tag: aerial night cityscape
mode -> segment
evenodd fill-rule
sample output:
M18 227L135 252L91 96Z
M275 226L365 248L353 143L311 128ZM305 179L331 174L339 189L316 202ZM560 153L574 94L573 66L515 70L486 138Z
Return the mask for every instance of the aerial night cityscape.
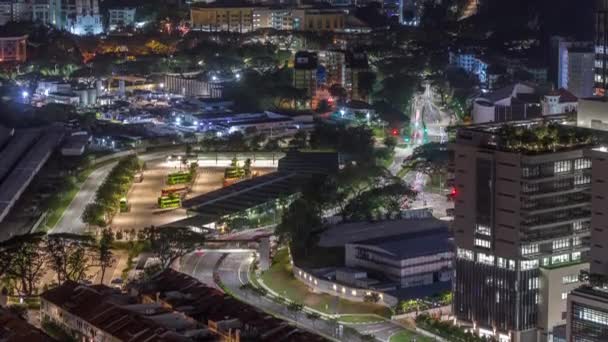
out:
M263 342L608 342L608 0L0 0L0 342L175 342L188 341Z

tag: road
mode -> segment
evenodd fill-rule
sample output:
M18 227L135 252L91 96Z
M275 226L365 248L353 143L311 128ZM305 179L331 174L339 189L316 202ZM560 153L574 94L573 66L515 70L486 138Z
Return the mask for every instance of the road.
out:
M96 191L103 182L112 169L117 163L115 162L103 166L93 171L82 185L80 189L66 209L60 219L50 233L71 233L78 234L83 233L86 229L86 225L82 220L82 214L88 204L94 202Z
M343 329L340 337L340 325L334 321L323 319L314 320L307 317L307 312L292 312L287 309L286 305L278 303L265 296L263 297L249 290L241 289L242 285L249 283L249 270L252 260L251 251L233 252L228 253L221 251L208 250L203 252L193 253L183 258L180 271L190 275L211 286L216 286L213 281L213 271L215 267L220 280L225 288L242 301L281 318L292 322L303 328L324 336L330 340L347 341L361 341L360 336ZM404 328L391 321L387 321L369 324L358 324L351 326L363 334L372 334L381 341L388 341L393 334ZM227 254L225 258L221 259L223 254Z
M116 163L112 163L103 166L93 171L85 181L80 189L64 212L61 218L55 226L50 232L50 234L59 233L84 234L87 227L81 218L86 206L94 201L95 194L97 190L101 185L109 173ZM149 161L162 158L168 154L175 153L175 151L165 151L161 152L156 152L139 156L142 161Z

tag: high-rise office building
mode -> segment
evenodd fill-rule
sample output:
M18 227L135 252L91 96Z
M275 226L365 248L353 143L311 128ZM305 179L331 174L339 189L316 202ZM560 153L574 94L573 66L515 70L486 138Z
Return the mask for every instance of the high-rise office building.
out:
M596 56L595 63L595 95L600 96L605 96L608 85L608 0L596 0L595 27L595 52Z
M608 250L608 222L606 218L608 214L608 147L597 147L586 152L592 163L591 180L593 185L591 190L592 202L591 231L591 240L589 256L590 268L589 273L584 273L580 276L587 284L571 292L568 296L567 328L564 340L570 342L599 342L608 341Z
M593 96L594 89L595 63L595 54L592 42L580 42L568 40L557 36L551 38L551 61L550 65L551 73L551 80L557 88L562 88L566 89L579 98L585 98Z
M494 124L459 130L453 145L455 177L455 215L453 226L457 248L455 269L453 313L460 324L469 326L482 336L492 336L501 342L533 342L550 340L554 326L565 324L566 298L562 296L578 285L570 279L589 267L586 262L588 247L586 239L590 230L591 204L588 191L591 186L589 172L591 163L582 153L589 143L586 139L570 140L564 137L574 134L574 129L556 125L558 132L550 141L545 133L553 130L540 121L528 121L510 125L510 129Z

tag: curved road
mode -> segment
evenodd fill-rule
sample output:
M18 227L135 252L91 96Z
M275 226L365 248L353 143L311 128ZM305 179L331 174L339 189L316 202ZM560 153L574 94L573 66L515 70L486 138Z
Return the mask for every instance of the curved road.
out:
M221 251L206 250L206 251L189 254L183 258L180 271L196 278L207 285L216 287L213 277L213 271L216 271L224 287L240 300L278 317L295 323L299 326L332 340L343 341L361 341L360 335L350 334L346 330L341 333L337 323L329 320L322 319L310 320L305 312L292 312L287 309L286 305L277 303L266 296L261 296L249 290L241 289L242 285L249 283L249 269L252 262L251 251L233 252L228 253ZM389 341L391 336L404 328L390 321L376 323L351 325L362 334L371 334L381 341ZM222 261L222 255L226 255Z
M86 206L94 201L95 195L97 190L101 185L117 162L105 165L94 170L85 181L64 212L62 216L55 226L50 230L49 234L60 233L85 234L87 227L81 218ZM162 158L168 154L175 154L176 150L170 150L161 152L155 152L139 155L140 159L144 161L148 161Z

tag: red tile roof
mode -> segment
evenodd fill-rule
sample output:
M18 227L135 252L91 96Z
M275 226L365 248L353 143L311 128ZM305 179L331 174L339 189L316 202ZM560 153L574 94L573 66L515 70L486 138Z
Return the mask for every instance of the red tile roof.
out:
M157 293L162 301L171 305L174 310L178 311L184 307L184 313L202 323L206 324L209 320L219 322L226 320L237 319L242 323L241 335L250 334L256 334L255 341L272 341L278 339L288 342L311 341L326 341L323 337L299 329L282 320L268 314L252 306L239 301L214 288L208 287L196 279L173 270L166 270L152 279L141 291L142 295L155 298Z
M148 342L157 341L180 341L184 339L153 321L136 313L120 307L120 304L127 304L129 298L106 286L85 286L67 280L65 283L42 294L41 298L80 318L99 329L123 341L135 342L144 341Z

